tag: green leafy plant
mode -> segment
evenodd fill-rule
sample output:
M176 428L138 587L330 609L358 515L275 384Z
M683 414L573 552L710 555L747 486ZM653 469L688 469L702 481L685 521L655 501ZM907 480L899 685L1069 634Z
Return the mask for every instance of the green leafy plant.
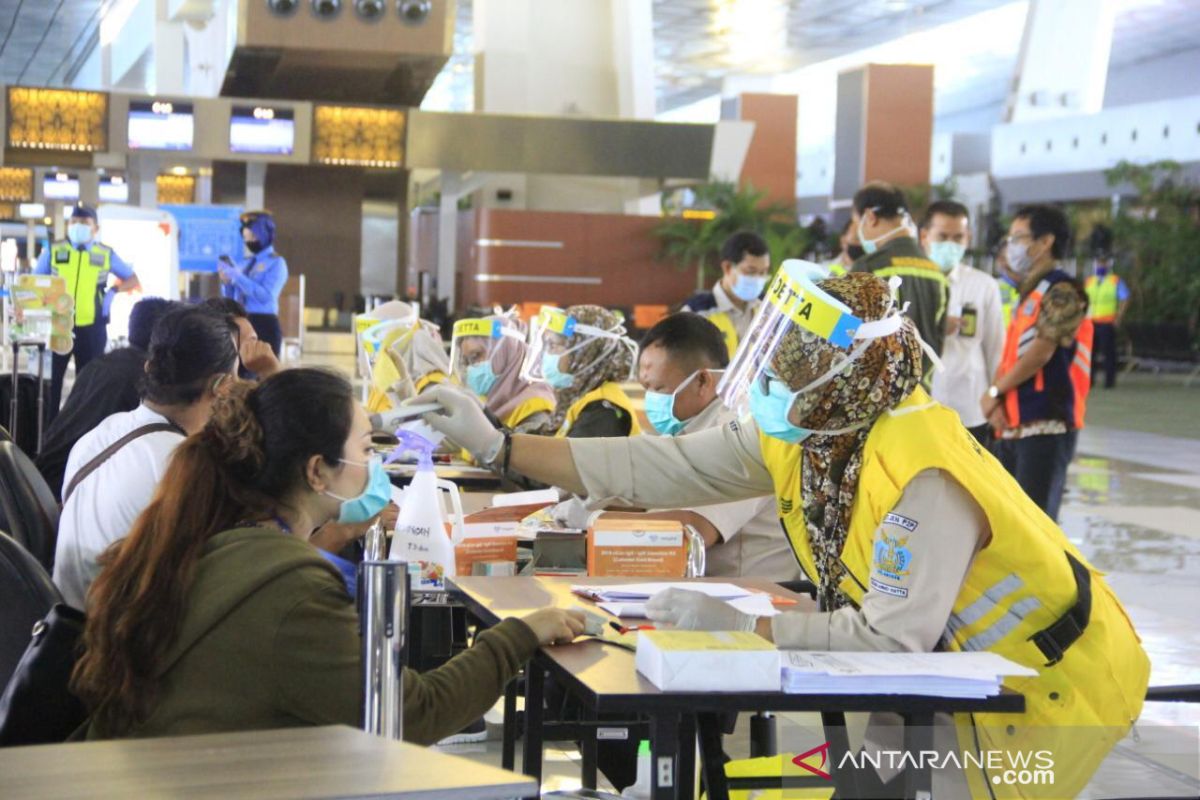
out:
M1185 323L1195 338L1200 310L1200 185L1185 179L1178 163L1166 160L1138 166L1124 161L1105 173L1109 186L1131 185L1137 193L1135 200L1122 204L1111 222L1119 271L1123 273L1131 293L1128 319L1149 322Z
M725 240L736 231L747 230L759 233L767 242L773 265L778 265L783 259L802 256L809 248L809 233L797 223L794 210L783 203L764 203L765 193L748 186L744 188L725 182L711 182L694 187L694 209L711 211L713 215L709 220L669 216L653 230L660 243L659 260L675 263L678 269L697 268L698 287L704 287L719 274L719 251Z

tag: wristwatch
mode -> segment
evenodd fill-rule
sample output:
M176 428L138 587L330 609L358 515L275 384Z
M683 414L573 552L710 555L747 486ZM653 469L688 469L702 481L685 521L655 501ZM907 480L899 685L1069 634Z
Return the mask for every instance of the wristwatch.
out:
M1000 397L1000 392L997 386L993 384L987 390L987 396L993 399Z

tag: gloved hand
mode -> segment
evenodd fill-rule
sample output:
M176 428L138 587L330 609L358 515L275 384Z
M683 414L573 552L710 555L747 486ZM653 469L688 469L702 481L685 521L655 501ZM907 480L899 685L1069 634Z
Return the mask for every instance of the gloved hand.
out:
M652 621L668 623L680 629L710 631L754 631L758 617L742 613L726 603L702 593L674 588L669 588L651 597L646 604L647 617Z
M592 524L594 516L599 516L600 512L591 510L585 501L574 495L550 508L550 515L560 527L581 530L588 528Z
M421 417L427 424L470 452L480 466L490 466L499 454L504 442L504 435L489 422L477 400L465 392L447 384L439 384L428 388L419 395L404 401L403 406L434 402L442 406L442 410L428 412Z

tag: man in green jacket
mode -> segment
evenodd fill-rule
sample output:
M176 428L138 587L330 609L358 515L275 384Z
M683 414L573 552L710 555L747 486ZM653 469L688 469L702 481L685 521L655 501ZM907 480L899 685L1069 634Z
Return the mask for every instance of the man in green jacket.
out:
M854 197L852 223L856 228L865 255L854 263L852 271L872 273L882 278L897 276L902 279L898 295L899 305L908 304L907 315L912 318L922 338L933 351L940 355L943 347L945 321L949 298L949 282L939 267L929 259L920 247L903 191L883 181L872 181L860 188ZM924 383L929 387L931 361L926 357Z

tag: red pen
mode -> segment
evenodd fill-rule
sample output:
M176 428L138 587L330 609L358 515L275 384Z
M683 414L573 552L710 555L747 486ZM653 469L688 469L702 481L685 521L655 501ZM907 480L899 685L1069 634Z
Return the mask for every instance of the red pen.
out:
M647 630L656 630L656 626L648 625L634 626L626 627L615 621L610 621L609 623L612 628L622 635L632 632Z

